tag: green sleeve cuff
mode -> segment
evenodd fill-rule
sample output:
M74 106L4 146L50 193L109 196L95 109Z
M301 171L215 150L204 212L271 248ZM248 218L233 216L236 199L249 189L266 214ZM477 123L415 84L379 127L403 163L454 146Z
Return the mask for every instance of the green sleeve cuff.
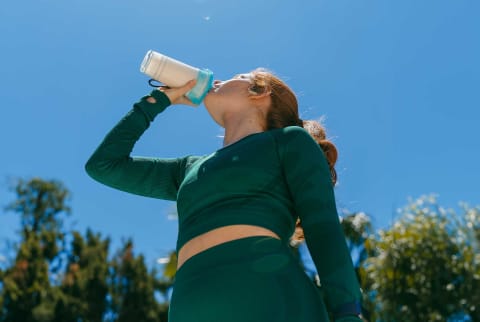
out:
M150 96L154 97L156 99L157 103L154 104L160 104L168 106L171 105L170 99L168 97L165 93L157 89L151 91Z
M140 101L134 104L134 107L140 109L146 116L151 123L157 115L165 110L171 104L170 100L166 94L156 89L152 90L150 94L142 97ZM146 100L150 97L153 97L156 101L156 103L151 103Z

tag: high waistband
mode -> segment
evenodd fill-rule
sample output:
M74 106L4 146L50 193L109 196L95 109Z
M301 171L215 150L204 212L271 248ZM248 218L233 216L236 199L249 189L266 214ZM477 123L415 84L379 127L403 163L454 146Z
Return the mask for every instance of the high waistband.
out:
M249 321L254 322L272 321L285 322L297 321L306 322L325 322L329 320L322 296L315 284L306 274L292 248L284 241L271 236L250 236L225 242L214 246L192 256L180 267L175 278L169 309L169 322L222 322L226 321L235 322Z
M289 261L293 258L293 254L288 245L281 240L271 236L249 236L225 242L206 249L194 255L184 262L180 268L176 273L176 280L180 279L193 277L195 274L204 270L211 270L220 267L253 261L257 270L268 269L269 261L275 261L277 265L282 264L282 257L284 262Z

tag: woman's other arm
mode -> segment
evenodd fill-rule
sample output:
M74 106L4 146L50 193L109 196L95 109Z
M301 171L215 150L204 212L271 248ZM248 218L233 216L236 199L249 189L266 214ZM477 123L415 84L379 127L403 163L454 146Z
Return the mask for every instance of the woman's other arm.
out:
M337 211L330 171L327 161L320 147L304 128L293 126L285 129L282 143L280 143L285 175L294 204L296 213L300 219L308 249L314 262L319 275L322 289L325 295L326 304L334 315L336 321L362 321L357 317L360 313L360 300L361 296L360 287L354 269L343 231L341 227Z

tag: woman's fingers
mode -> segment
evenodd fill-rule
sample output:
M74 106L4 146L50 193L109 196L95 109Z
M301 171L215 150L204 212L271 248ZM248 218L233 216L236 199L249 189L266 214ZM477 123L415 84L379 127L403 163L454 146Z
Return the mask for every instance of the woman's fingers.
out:
M192 104L184 95L194 87L196 83L196 80L191 80L184 85L180 87L175 88L171 88L167 86L163 86L158 89L160 90L166 94L170 100L171 104L185 104L189 102L191 103L187 105L190 105Z

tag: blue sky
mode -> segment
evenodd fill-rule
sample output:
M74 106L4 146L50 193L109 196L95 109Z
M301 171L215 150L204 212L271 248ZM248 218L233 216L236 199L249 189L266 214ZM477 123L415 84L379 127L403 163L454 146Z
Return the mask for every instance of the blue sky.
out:
M273 70L297 92L302 119L317 119L324 115L328 135L339 149L337 199L339 209L367 212L378 229L391 223L396 208L405 206L408 197L416 198L424 194L437 193L442 206L455 208L460 200L479 205L480 159L477 124L480 120L480 38L479 1L399 1L373 0L369 1L201 0L154 1L22 0L4 2L0 10L0 91L1 101L0 136L2 151L0 162L0 201L2 208L15 197L6 187L11 177L60 179L72 192L73 221L79 230L89 227L112 237L117 245L122 237L133 236L137 251L145 253L150 264L176 246L177 222L166 215L175 207L173 203L126 194L98 184L85 174L84 164L104 136L139 98L150 91L146 76L140 73L139 66L146 51L152 49L192 65L211 69L219 80L260 66ZM135 146L134 155L166 157L211 153L222 146L222 130L209 116L204 107L174 106L162 113ZM1 214L0 219L0 240L14 238L19 219L12 214Z

